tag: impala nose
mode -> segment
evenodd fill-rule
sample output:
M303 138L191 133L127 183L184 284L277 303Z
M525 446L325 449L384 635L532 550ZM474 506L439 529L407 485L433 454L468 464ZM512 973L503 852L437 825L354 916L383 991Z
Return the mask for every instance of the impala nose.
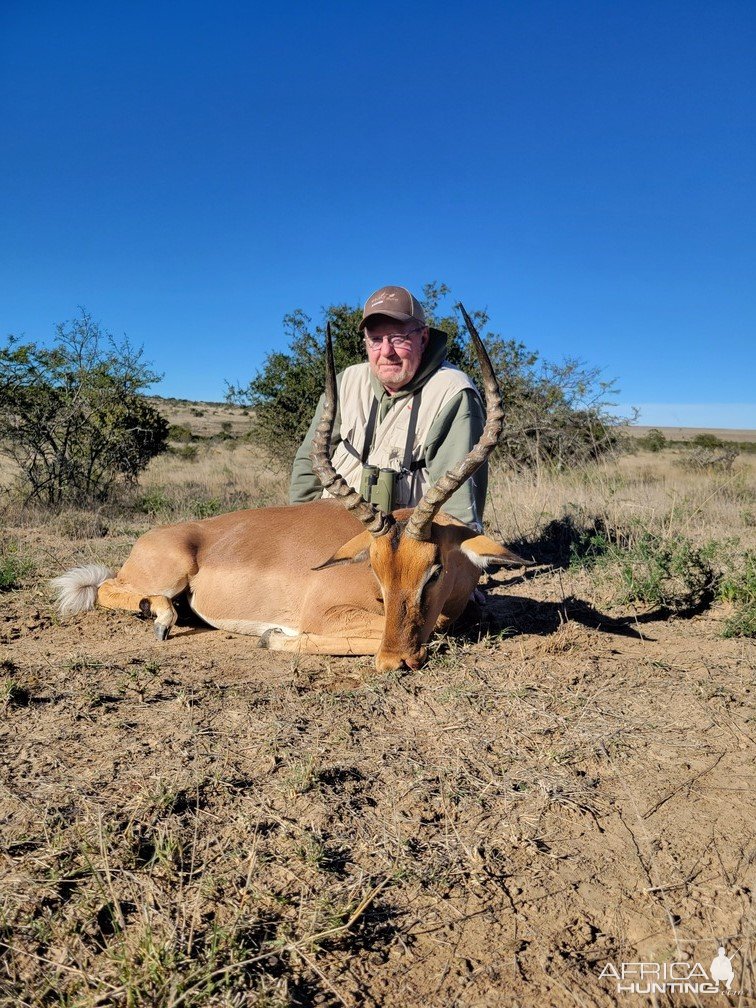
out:
M421 647L413 654L409 656L405 656L404 661L408 668L414 671L419 670L425 663L427 659L427 650L425 647Z
M376 669L380 672L395 671L403 668L407 668L413 671L419 670L425 663L427 659L427 648L421 646L418 650L408 654L402 654L398 652L386 651L382 651L377 654L375 663Z

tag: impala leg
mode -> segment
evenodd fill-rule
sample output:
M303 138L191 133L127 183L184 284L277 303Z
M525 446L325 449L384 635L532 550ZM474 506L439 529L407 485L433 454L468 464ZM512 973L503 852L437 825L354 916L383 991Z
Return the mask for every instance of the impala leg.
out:
M116 577L102 583L98 590L97 601L104 608L124 610L141 613L143 617L154 619L154 632L159 641L165 640L176 621L177 615L169 596L162 594L148 595L121 581Z
M259 646L274 651L305 654L318 654L338 656L376 655L380 646L381 638L333 636L306 633L293 637L276 630L270 630L261 636Z
M165 640L178 617L171 601L188 587L190 577L197 573L196 549L181 530L157 529L141 538L135 545L129 557L114 579L103 582L98 591L98 602L106 608L123 609L154 619L154 632L159 641Z
M302 615L303 632L296 636L287 635L275 630L267 631L260 639L260 647L292 653L317 654L340 656L375 655L379 650L384 631L385 621L381 606L376 606L382 611L374 612L351 604L333 605L323 610L321 599L320 604L308 605Z

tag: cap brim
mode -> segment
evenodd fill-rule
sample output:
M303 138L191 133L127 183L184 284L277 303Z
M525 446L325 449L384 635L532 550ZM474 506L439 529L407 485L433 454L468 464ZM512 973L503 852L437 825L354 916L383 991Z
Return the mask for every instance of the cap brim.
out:
M371 313L363 318L358 327L358 331L362 330L370 320L377 317L388 317L399 321L406 322L411 320L415 317L406 313L401 313L389 311L377 311Z

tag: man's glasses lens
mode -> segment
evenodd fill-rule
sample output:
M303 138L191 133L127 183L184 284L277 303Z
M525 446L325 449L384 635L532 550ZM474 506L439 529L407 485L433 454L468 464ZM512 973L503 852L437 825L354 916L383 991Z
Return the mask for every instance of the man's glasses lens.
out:
M412 335L418 331L417 328L408 333L394 333L383 336L374 336L366 333L365 339L367 346L372 349L379 348L386 339L393 348L407 349L411 346L412 340Z

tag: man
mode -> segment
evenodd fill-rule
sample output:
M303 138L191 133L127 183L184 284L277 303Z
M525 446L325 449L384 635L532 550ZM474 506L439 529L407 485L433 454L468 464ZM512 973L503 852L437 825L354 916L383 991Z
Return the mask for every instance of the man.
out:
M405 287L389 286L379 289L365 303L360 329L364 334L368 362L347 367L338 377L338 409L331 448L333 465L351 487L360 490L365 465L395 471L393 509L416 505L429 485L435 482L465 456L479 439L484 425L484 412L478 393L466 375L446 362L446 333L427 327L423 307ZM294 461L290 490L290 503L300 503L328 496L313 472L310 456L313 436L322 413L323 398ZM487 484L486 464L448 500L443 510L480 531Z

